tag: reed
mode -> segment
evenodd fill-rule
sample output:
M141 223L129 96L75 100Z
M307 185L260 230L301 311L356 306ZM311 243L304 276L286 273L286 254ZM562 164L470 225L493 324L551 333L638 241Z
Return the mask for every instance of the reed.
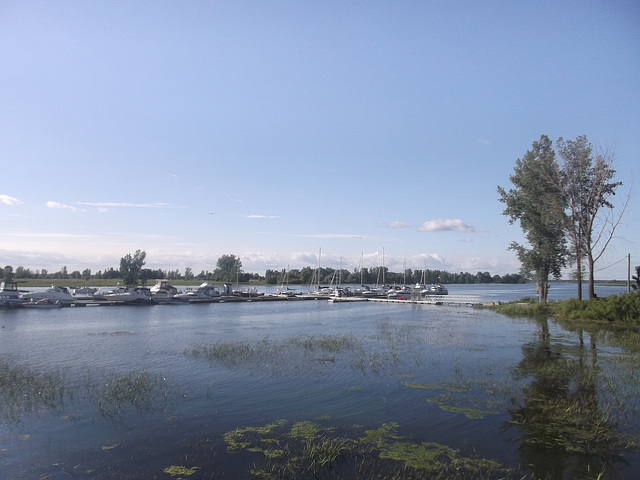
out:
M170 397L170 393L167 384L161 377L144 371L140 372L133 372L122 375L114 376L108 379L97 392L96 401L99 414L105 417L113 418L123 414L131 407L138 412L150 412L160 409L165 409Z
M19 422L21 416L25 414L41 414L51 411L59 411L65 403L73 398L73 391L64 374L58 371L42 372L28 366L18 364L8 361L0 361L0 420L12 424Z
M333 428L327 428L311 420L294 423L289 429L283 422L274 428L242 428L225 434L225 440L233 439L231 452L238 455L246 452L263 454L263 462L254 461L248 473L257 477L267 479L366 478L408 480L427 478L476 479L509 478L509 469L492 460L464 456L454 449L436 443L413 443L400 438L397 424L384 424L378 429L365 431L362 436L347 437ZM275 435L277 442L269 441L285 447L275 449L266 448L261 435L263 431L268 433L271 439ZM354 426L349 430L357 434L358 427ZM239 435L243 438L243 442L238 442Z

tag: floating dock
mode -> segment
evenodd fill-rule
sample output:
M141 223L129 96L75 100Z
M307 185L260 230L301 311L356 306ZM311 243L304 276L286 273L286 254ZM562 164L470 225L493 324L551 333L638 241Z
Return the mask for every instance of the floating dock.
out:
M141 306L164 305L182 305L212 303L247 302L290 301L299 300L326 300L331 303L369 302L408 304L476 306L482 302L479 295L429 295L423 296L418 299L391 299L384 297L340 296L333 296L310 294L287 296L271 295L270 294L254 296L222 296L209 299L196 299L179 301L143 302L131 302L90 299L77 300L72 306L82 307L87 306Z
M474 306L481 303L480 297L477 295L426 295L417 300L409 299L399 299L377 298L370 298L367 300L375 302L392 303L417 304L444 305L449 305L453 306L458 305Z

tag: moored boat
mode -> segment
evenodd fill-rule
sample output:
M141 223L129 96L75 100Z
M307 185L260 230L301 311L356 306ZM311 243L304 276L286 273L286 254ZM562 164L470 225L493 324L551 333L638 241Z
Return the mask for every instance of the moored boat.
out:
M0 307L7 308L16 308L21 306L25 301L17 287L17 283L12 281L7 281L0 283Z
M69 291L66 287L52 285L52 286L44 291L34 292L28 292L22 296L30 301L35 302L39 300L45 299L57 301L63 306L69 306L76 303L76 299Z
M443 285L439 284L433 284L429 286L422 284L416 284L413 291L418 291L422 296L431 295L448 295L448 290Z
M220 300L221 294L214 285L204 282L196 290L192 290L174 295L172 299L178 300L182 300L190 302L211 302Z
M64 305L57 300L52 300L47 298L44 298L34 301L25 302L21 305L25 308L43 308L45 309L60 308Z
M92 287L70 287L69 289L73 296L78 300L90 300L94 299L94 295L98 290L98 288Z
M169 303L173 298L173 297L179 293L177 288L173 287L168 280L161 279L163 280L157 280L155 285L149 289L152 296L153 301L157 303Z
M127 303L128 304L149 304L153 303L152 293L148 287L131 287L120 287L110 292L101 295L100 298L107 301Z

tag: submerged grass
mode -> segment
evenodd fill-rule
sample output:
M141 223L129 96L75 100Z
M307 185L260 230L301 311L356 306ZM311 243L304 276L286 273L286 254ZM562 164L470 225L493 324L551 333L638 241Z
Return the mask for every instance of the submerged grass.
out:
M41 415L60 412L69 404L94 401L99 415L113 419L132 409L139 413L146 413L165 408L170 400L175 397L164 380L159 376L151 374L145 371L128 373L123 375L113 375L100 379L89 373L84 377L73 382L58 370L46 371L7 361L0 361L0 422L10 425L17 425L25 415ZM73 419L75 415L65 415L63 419Z
M0 361L0 420L9 423L17 423L23 414L42 414L48 412L60 410L66 402L72 400L74 392L64 374L58 371L43 372L27 366L13 363L8 361Z
M166 382L158 376L143 371L141 372L133 372L123 375L114 376L108 379L98 390L96 400L99 413L105 417L113 418L126 412L128 408L132 408L139 412L149 412L159 409L164 409L169 401L170 393Z
M378 429L364 431L361 436L342 436L335 430L310 421L294 423L289 429L282 423L278 425L277 432L269 428L269 435L276 436L278 448L267 447L258 434L259 429L239 429L224 435L227 446L232 438L230 452L237 454L262 454L262 461L254 461L248 473L259 478L270 479L344 478L371 478L404 480L423 478L477 479L492 478L509 478L511 470L492 460L461 455L458 451L437 443L414 443L402 439L398 432L398 425L393 423L384 424ZM244 442L237 442L238 433L244 436ZM249 432L255 437L246 437Z

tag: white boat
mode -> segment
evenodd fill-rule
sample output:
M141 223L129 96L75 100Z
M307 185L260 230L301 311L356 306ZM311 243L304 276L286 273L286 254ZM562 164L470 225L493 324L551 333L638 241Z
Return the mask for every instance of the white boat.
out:
M78 300L91 300L94 298L94 294L98 291L98 288L92 287L70 287L70 291L74 296Z
M147 287L135 287L120 287L115 290L100 295L100 299L115 302L122 302L132 304L150 304L154 301L150 289Z
M424 296L431 295L448 295L448 290L443 285L439 284L434 284L429 286L419 283L414 287L414 291L419 291L420 295Z
M356 290L356 294L364 297L368 297L379 298L387 296L388 292L388 287L384 285L378 285L371 287L364 285Z
M185 300L191 302L208 302L219 300L222 295L221 294L214 285L204 282L195 290L191 290L184 293L180 293L173 296L173 299L178 300Z
M57 301L64 306L69 306L76 303L76 299L69 291L66 287L62 287L53 285L44 291L36 292L29 292L24 294L23 297L28 299L33 302L37 302L39 300L45 299Z
M22 296L20 291L18 290L17 283L12 281L7 281L0 283L0 307L7 308L15 308L21 306L25 301Z
M21 305L25 308L43 308L45 309L60 308L64 305L57 300L53 300L46 298L44 298L39 300L26 302Z
M167 303L173 299L173 297L179 293L177 289L170 284L168 280L157 280L155 285L149 289L152 296L153 301L160 303Z
M394 285L389 287L387 295L387 298L391 299L400 300L411 300L413 293L413 289L407 286L402 285Z

